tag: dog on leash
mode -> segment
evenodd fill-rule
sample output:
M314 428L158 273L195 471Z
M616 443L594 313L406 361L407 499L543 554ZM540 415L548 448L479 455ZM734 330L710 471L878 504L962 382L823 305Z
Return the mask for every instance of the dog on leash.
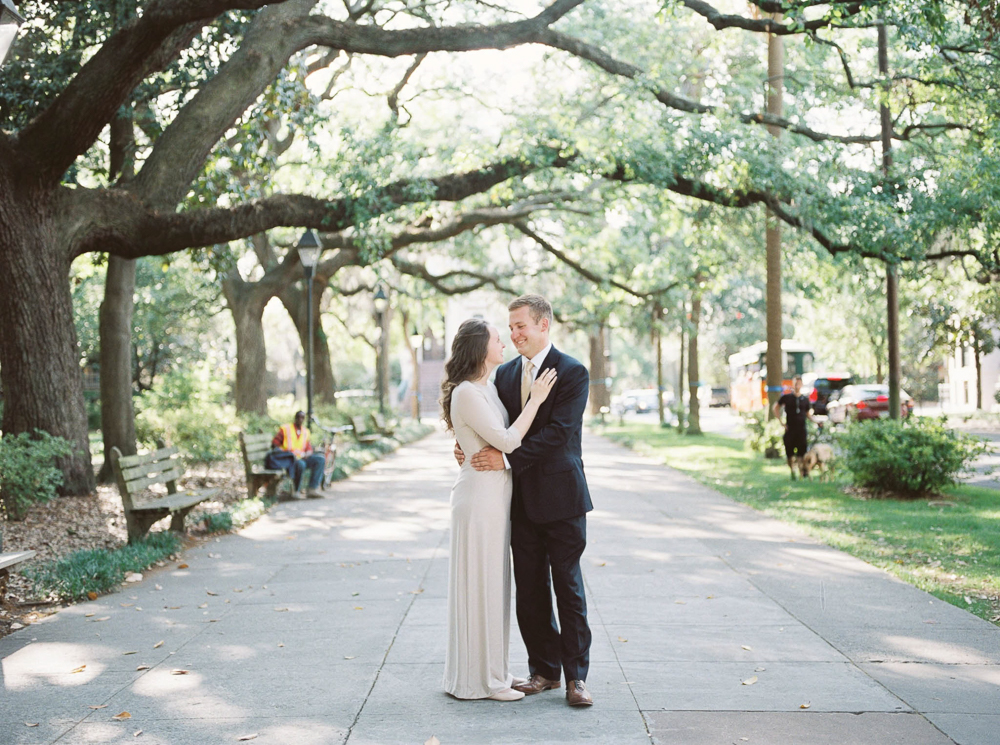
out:
M819 470L821 481L831 476L834 458L834 453L833 449L829 444L819 443L810 448L802 458L801 465L802 477L809 478L812 470Z

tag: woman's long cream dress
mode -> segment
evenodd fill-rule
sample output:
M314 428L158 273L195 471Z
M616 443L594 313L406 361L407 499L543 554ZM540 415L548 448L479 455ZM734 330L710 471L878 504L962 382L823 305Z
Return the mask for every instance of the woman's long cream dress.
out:
M460 699L485 698L512 685L508 659L511 583L510 535L510 512L512 481L509 470L478 472L470 466L471 456L488 444L506 453L516 449L521 443L520 433L508 425L508 417L492 382L484 386L466 380L453 390L451 405L451 416L456 436L466 458L451 492L451 520L448 607L448 639L444 680L445 691Z

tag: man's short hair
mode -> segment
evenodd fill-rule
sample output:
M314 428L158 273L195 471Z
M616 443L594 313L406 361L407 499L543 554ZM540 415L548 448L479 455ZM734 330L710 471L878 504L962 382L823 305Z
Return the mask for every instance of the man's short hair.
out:
M528 307L531 316L535 323L540 323L543 318L547 318L551 326L553 319L553 313L551 304L541 295L533 294L525 294L514 299L508 306L508 310L512 311L522 307Z
M294 418L303 417L303 419L306 415L306 413L305 412L300 410L295 413Z

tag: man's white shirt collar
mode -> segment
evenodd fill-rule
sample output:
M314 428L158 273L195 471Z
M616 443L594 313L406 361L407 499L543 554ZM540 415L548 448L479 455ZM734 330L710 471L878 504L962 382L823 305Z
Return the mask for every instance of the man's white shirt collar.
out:
M533 377L537 377L538 370L549 352L552 348L552 343L550 342L536 355L532 358L529 359L533 366ZM526 359L522 353L522 370Z

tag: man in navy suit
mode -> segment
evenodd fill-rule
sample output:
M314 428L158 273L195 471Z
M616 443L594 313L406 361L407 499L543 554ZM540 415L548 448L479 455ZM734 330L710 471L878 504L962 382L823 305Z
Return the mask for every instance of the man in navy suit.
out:
M495 386L512 422L521 413L533 380L541 372L554 367L558 376L554 390L543 403L522 445L506 456L490 446L471 456L475 470L502 470L509 466L513 472L513 487L511 540L516 588L516 612L519 628L528 652L530 678L512 687L529 695L560 687L560 673L565 673L567 684L566 700L573 706L592 706L593 700L585 685L592 634L587 622L586 603L580 560L586 545L586 513L593 509L583 467L581 441L583 417L589 392L589 373L580 362L554 348L548 338L553 316L550 302L538 295L523 295L508 305L511 340L521 355L496 369ZM558 615L558 626L550 597L554 588Z

